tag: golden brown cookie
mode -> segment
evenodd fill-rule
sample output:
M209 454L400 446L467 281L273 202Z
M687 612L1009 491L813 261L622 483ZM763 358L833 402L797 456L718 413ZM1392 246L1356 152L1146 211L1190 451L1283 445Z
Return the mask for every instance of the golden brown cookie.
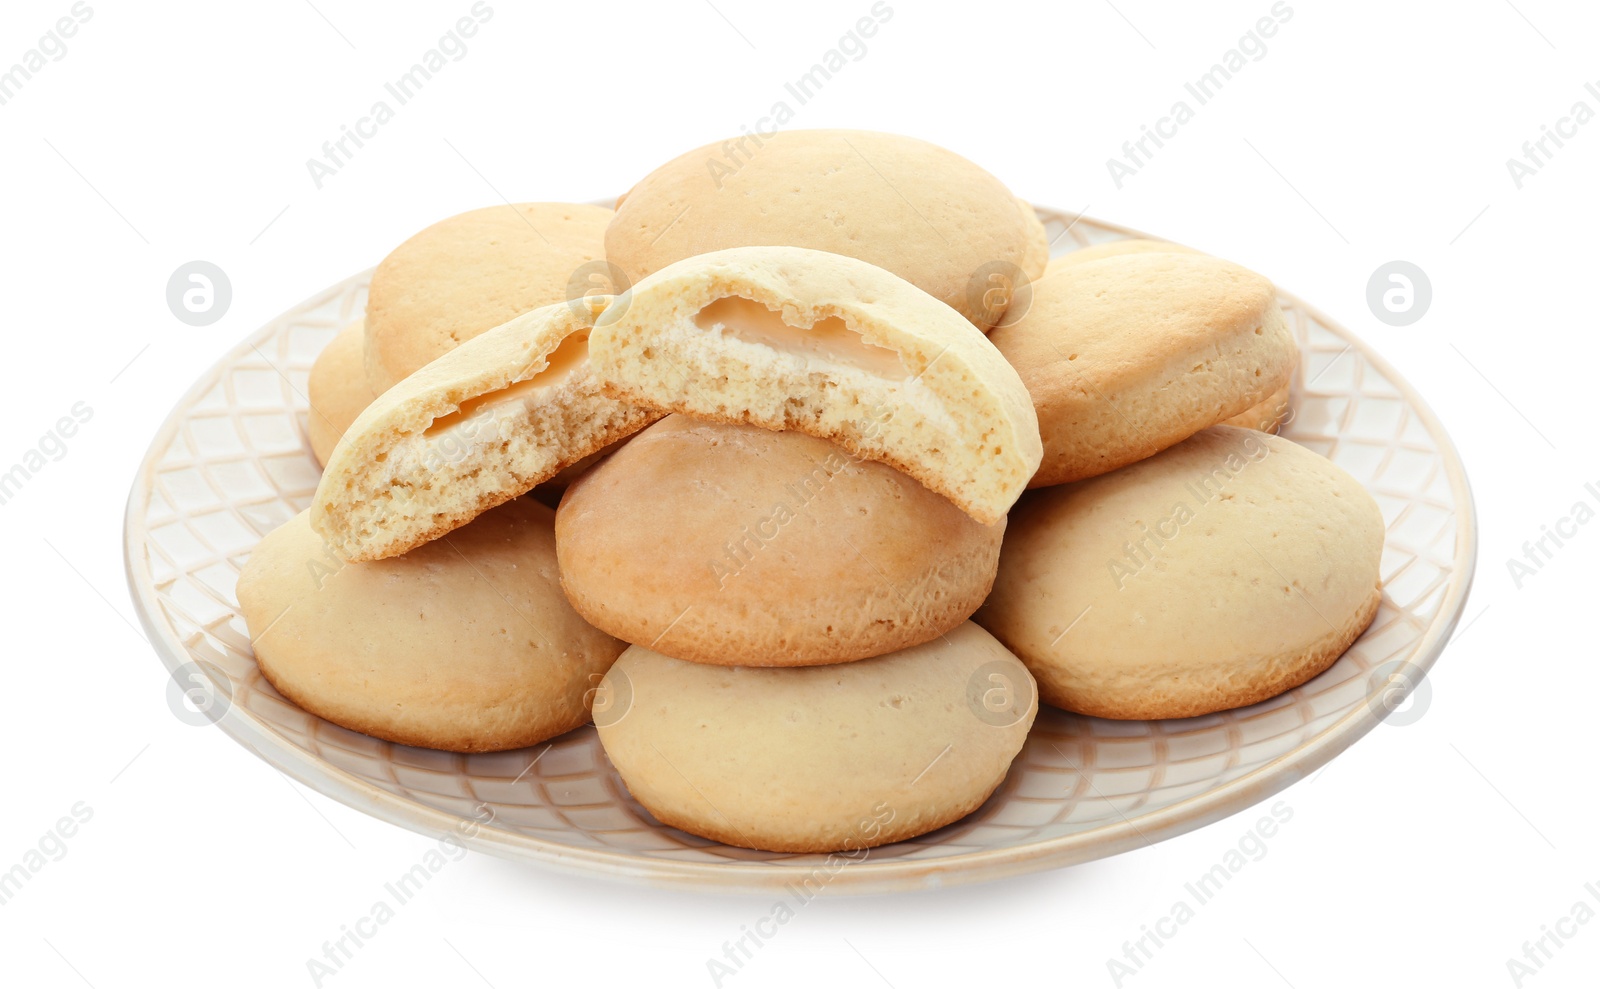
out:
M1032 288L1031 304L1023 318L996 329L989 338L1017 370L1033 399L1044 445L1042 464L1029 486L1048 486L1098 475L1149 456L1264 401L1289 380L1298 355L1271 282L1239 266L1206 255L1164 252L1125 253L1074 265L1059 258Z
M654 170L621 199L606 235L606 255L634 282L684 258L733 247L783 245L815 249L855 257L894 273L956 309L982 330L994 325L1003 314L985 305L984 295L991 272L1037 279L1049 257L1044 229L1033 209L982 168L947 150L913 138L868 131L802 130L742 137L693 150Z
M1043 701L1079 713L1118 719L1182 718L1253 704L1297 686L1329 667L1372 621L1379 605L1385 521L1371 494L1332 462L1283 438L1237 427L1216 425L1148 459L1092 479L1028 493L1012 514L995 589L975 619L1013 650L1035 674Z
M1127 238L1084 247L1053 259L1047 272L1104 258L1132 254L1200 254L1195 249L1170 242L1150 239ZM1282 385L1265 400L1245 411L1221 421L1223 424L1234 425L1275 433L1289 418L1291 365L1290 374L1284 378Z
M305 710L343 727L398 743L459 752L499 751L531 745L586 723L593 691L624 645L586 624L571 608L560 588L554 549L553 512L530 499L516 499L442 539L393 560L344 565L313 531L304 511L266 537L248 559L237 584L238 598L261 670L277 690Z
M310 371L307 386L309 405L307 420L308 438L317 462L325 467L335 445L349 426L376 397L367 385L363 360L364 323L358 320L337 334L318 356Z
M585 265L604 265L604 231L613 213L599 206L559 203L523 203L486 207L450 217L419 232L389 254L373 272L366 311L365 364L369 387L377 395L454 347L525 312L569 299Z
M673 415L644 430L568 488L557 514L557 542L563 585L577 612L608 633L677 658L724 665L802 666L859 660L929 641L965 621L990 592L1005 525L983 526L903 473L802 433L700 421Z

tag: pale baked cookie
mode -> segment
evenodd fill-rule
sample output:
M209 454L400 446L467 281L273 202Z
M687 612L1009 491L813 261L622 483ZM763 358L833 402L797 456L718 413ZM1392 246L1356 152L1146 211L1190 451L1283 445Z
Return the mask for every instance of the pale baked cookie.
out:
M788 669L724 667L682 662L633 645L607 675L595 697L595 720L605 751L633 796L663 824L732 845L778 852L854 852L926 833L970 814L997 788L1024 742L1037 710L1033 681L1021 663L984 631L968 622L932 642L880 657L842 665Z
M987 525L1001 519L1037 469L1041 450L1033 404L1017 373L981 333L949 307L904 280L858 259L795 247L746 247L706 254L670 265L633 286L599 316L589 342L592 366L610 394L638 405L705 418L808 433L904 471Z
M312 530L304 511L264 538L241 571L236 591L262 673L279 692L310 713L347 728L398 743L459 752L499 751L531 745L578 727L588 721L593 690L625 645L586 624L571 608L559 587L551 510L529 499L516 499L446 537L394 560L344 565Z
M797 432L694 420L674 414L635 435L623 448L574 483L561 502L555 525L563 586L578 613L608 633L677 658L721 665L802 666L864 659L928 641L964 622L983 601L993 582L1005 524L981 525L913 479L883 464L857 459L834 444Z
M486 510L515 497L657 418L656 414L602 394L589 363L590 311L585 307L560 303L522 315L457 347L380 396L351 425L326 467L311 506L311 523L340 557L354 562L396 556L456 528Z
M1029 486L1047 486L1098 475L1152 455L1213 424L1229 419L1264 401L1289 380L1298 355L1271 282L1247 269L1206 255L1162 251L1116 255L1076 264L1057 258L1043 279L1033 284L1031 306L1019 320L997 328L989 338L1016 369L1033 397L1044 445L1043 463Z
M1291 387L1287 381L1283 386L1261 403L1244 412L1223 421L1223 425L1232 425L1276 434L1289 418Z
M307 421L308 438L318 465L326 465L334 447L353 421L375 398L366 381L363 360L364 323L358 319L335 336L317 357L309 373L307 387L309 406Z
M1083 247L1052 259L1046 271L1111 257L1132 254L1198 254L1203 253L1189 247L1166 241L1138 238L1126 238Z
M1299 685L1329 667L1372 621L1381 600L1380 561L1386 527L1374 497L1334 463L1283 438L1236 427L1216 425L1148 459L1094 479L1029 493L1013 512L994 592L974 619L1008 645L1035 673L1043 701L1079 713L1117 719L1183 718L1256 703Z
M1085 247L1053 259L1046 273L1070 266L1127 254L1200 254L1195 249L1170 242L1150 239L1128 238ZM1279 389L1262 402L1239 414L1222 420L1223 424L1234 425L1275 433L1288 419L1292 364Z
M804 130L743 137L693 150L654 170L617 202L617 213L606 233L606 255L634 282L684 258L727 248L760 245L792 245L852 256L889 270L950 305L982 329L993 327L1002 314L984 306L985 277L992 271L1034 279L1042 273L1049 254L1045 231L1035 212L986 171L949 150L912 138L868 131Z
M366 314L365 364L369 387L378 395L458 344L531 310L569 299L575 279L586 264L604 264L604 231L613 213L599 206L558 203L524 203L476 209L436 223L403 242L378 265L371 279Z

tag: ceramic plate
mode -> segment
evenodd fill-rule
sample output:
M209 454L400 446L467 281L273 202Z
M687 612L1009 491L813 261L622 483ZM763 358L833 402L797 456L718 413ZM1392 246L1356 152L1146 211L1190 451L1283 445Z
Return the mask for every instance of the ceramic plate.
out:
M843 867L825 856L772 854L727 847L660 825L628 795L589 726L528 750L466 756L395 745L345 730L299 710L261 678L235 598L236 575L261 537L309 505L320 474L306 439L306 374L323 345L364 310L369 271L330 287L251 335L190 388L155 437L132 488L125 528L126 567L134 603L174 686L212 697L206 718L292 778L378 818L432 836L456 833L471 848L568 872L671 886L753 891L820 877L832 891L885 892L976 882L1096 859L1171 837L1247 808L1313 772L1375 726L1434 663L1463 609L1476 555L1473 510L1463 467L1442 426L1417 394L1370 348L1294 296L1281 299L1302 352L1285 436L1333 460L1372 491L1387 521L1383 605L1370 629L1332 668L1300 688L1257 706L1190 720L1109 722L1044 708L1006 780L976 813L934 833L878 849ZM1057 254L1137 233L1040 208Z

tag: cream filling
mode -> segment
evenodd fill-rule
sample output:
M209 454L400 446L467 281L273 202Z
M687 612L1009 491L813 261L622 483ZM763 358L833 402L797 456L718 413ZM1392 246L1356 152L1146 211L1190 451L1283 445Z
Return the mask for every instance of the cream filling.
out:
M890 380L906 378L908 373L899 352L868 343L839 317L827 317L807 327L798 327L785 322L781 314L760 303L737 297L726 297L712 302L695 314L694 321L699 328L765 347L793 357L808 366L814 363L847 366Z
M514 382L504 388L486 393L463 402L455 412L434 419L424 432L425 441L432 443L452 438L466 439L475 436L482 428L518 414L525 409L548 403L588 359L588 332L582 331L569 335L548 356L548 366L527 379Z
M836 317L826 318L807 330L784 323L781 314L759 303L732 296L711 302L692 317L667 325L661 332L686 354L705 344L697 338L712 330L719 355L750 368L753 379L821 371L837 379L841 369L858 371L867 378L852 382L868 402L882 401L882 418L877 424L855 422L871 437L902 413L910 413L910 422L901 419L897 429L919 421L956 443L963 432L945 405L921 377L911 375L897 351L868 343ZM897 445L881 436L867 447L893 448ZM840 422L850 417L840 412Z

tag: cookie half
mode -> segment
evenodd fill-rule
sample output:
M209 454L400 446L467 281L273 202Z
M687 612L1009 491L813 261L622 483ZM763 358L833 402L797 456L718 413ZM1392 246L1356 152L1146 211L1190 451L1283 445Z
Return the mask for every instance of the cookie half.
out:
M458 527L646 425L658 415L603 394L589 367L590 312L587 307L562 303L527 313L454 349L383 394L356 419L328 462L311 505L311 524L341 558L352 561L376 560L399 555Z
M569 299L575 283L582 284L585 265L604 265L604 232L613 212L599 206L559 203L518 203L493 206L462 213L429 226L400 245L378 265L371 279L366 314L365 368L370 388L377 395L458 345L527 311Z
M593 690L625 645L588 625L571 608L559 587L551 510L529 499L516 499L441 540L394 559L362 564L343 564L312 529L304 511L264 538L243 567L236 590L261 671L279 692L309 712L341 726L396 743L460 752L498 751L531 745L578 727L588 721Z
M1271 282L1235 264L1197 253L1147 252L1116 255L1077 264L1059 258L1032 288L1031 306L1019 320L997 328L989 338L1018 371L1033 398L1044 446L1042 464L1029 486L1047 486L1091 477L1140 460L1265 401L1288 381L1299 357Z
M595 721L605 751L633 796L662 823L730 845L780 852L855 852L932 831L972 813L997 788L1023 744L1038 709L1032 680L1024 666L989 634L968 622L933 642L877 658L842 665L787 669L723 667L684 662L633 645L604 678L595 699Z
M984 335L948 306L895 275L855 258L794 247L748 247L716 252L675 263L641 281L600 314L590 340L590 361L609 393L634 404L716 420L800 431L838 444L857 456L893 465L988 525L1001 518L1035 473L1041 453L1036 415L1022 380Z
M1380 563L1386 526L1375 500L1360 484L1330 461L1289 441L1253 430L1218 425L1146 460L1093 479L1028 493L1012 513L995 589L975 620L1012 649L1035 674L1043 701L1073 712L1116 719L1182 718L1253 704L1297 686L1329 667L1370 624L1381 602Z
M317 357L309 373L307 387L309 406L307 421L308 440L319 465L326 465L338 440L366 407L376 398L366 382L363 356L364 322L357 320L334 337Z
M796 130L767 135L749 134L688 152L651 172L621 199L606 235L606 255L634 282L684 258L734 247L791 245L855 257L897 274L955 309L983 330L995 325L1003 315L984 300L991 272L1025 281L1039 277L1049 256L1045 231L1032 207L1016 198L998 179L963 157L927 142L894 134L845 130Z
M1005 523L983 526L907 475L802 433L704 421L673 415L642 431L568 488L557 513L556 530L563 585L577 612L611 634L677 658L728 666L802 666L859 660L926 642L963 623L982 602L993 583Z

